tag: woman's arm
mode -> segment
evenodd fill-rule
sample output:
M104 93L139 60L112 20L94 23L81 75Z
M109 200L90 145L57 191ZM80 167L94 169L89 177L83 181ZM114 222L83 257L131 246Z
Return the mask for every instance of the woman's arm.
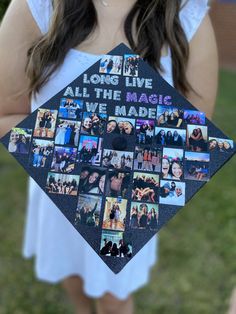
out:
M25 68L27 60L27 51L35 40L41 36L40 31L35 23L25 0L12 0L12 1L2 21L0 28L0 137L1 137L14 126L27 116L30 112L30 101L27 92L27 87L29 82L25 74Z
M190 102L201 111L205 112L208 118L211 118L214 110L215 102L217 93L218 79L218 58L216 42L214 33L212 25L210 19L207 14L193 38L190 43L190 56L187 69L187 78L189 82L193 88L199 95L197 95L192 91L188 93L187 97Z

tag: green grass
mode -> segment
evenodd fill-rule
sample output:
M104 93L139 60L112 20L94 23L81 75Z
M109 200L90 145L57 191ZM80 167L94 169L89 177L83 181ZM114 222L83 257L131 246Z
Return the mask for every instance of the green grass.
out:
M226 313L231 292L236 283L236 203L235 198L236 176L236 159L234 158L201 190L185 208L160 231L159 261L152 271L150 283L135 294L136 314L222 314ZM35 278L33 270L33 262L22 260L21 251L26 200L25 199L27 177L23 170L4 149L0 147L0 290L0 314L53 314L72 313L71 306L59 285L54 286L39 282ZM220 78L220 88L214 122L229 136L235 139L235 129L236 107L234 102L236 98L236 74L222 71Z

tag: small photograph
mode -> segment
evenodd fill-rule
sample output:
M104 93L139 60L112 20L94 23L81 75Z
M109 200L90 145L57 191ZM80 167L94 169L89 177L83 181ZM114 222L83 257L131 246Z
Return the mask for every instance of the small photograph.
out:
M186 130L182 129L164 128L156 127L155 130L155 143L159 145L163 145L170 146L182 147L185 145L186 139Z
M35 127L34 130L33 136L37 137L46 138L52 138L54 137L56 121L58 112L57 110L43 109L38 109Z
M144 147L136 146L135 151L134 166L134 170L140 170L154 172L160 172L161 166L161 156L162 152L160 148L148 147Z
M85 194L89 193L100 194L104 194L105 188L106 170L100 168L84 166L85 167L82 167L80 175L79 190L80 193L85 193Z
M81 135L80 137L78 153L78 160L81 162L99 166L101 162L102 146L102 139L97 137L89 136L85 135Z
M105 229L109 229L121 231L124 231L125 229L126 212L127 208L127 200L122 198L114 198L108 197L106 198L105 209L103 219L103 223L102 228Z
M65 145L78 146L79 137L80 131L81 122L79 121L75 121L69 120L59 119L56 131L55 144L60 145Z
M207 152L208 133L208 129L207 126L193 125L187 125L187 142L186 140L187 149L192 151L199 152Z
M104 55L100 62L100 64L99 73L112 74L116 74L121 75L123 58L122 56L106 55Z
M53 153L54 143L53 141L50 141L38 139L33 139L31 148L30 163L33 167L49 168L50 167L51 157Z
M49 172L48 175L47 179L46 190L48 193L59 194L74 196L77 196L79 180L81 178L77 175L72 175L55 173Z
M206 116L204 112L197 111L193 110L184 110L184 122L189 124L193 124L204 125L206 120Z
M29 153L30 144L32 133L32 129L18 128L12 128L11 130L8 147L8 150L10 153L27 154Z
M71 173L75 168L77 153L77 148L67 147L56 146L54 150L53 159L51 166L51 171L55 172L66 173Z
M147 120L137 119L136 124L136 143L139 144L152 144L152 142L154 135L154 131L155 121L153 120Z
M162 165L161 170L163 179L180 180L183 178L183 157L184 151L181 149L164 148L163 151L162 161Z
M91 112L84 112L83 115L83 117L81 129L81 134L92 135L99 136L104 134L107 116L106 114L99 114Z
M161 180L160 185L160 204L166 204L170 205L183 206L185 203L185 183L183 182L179 182L171 181Z
M233 148L234 148L234 144L233 140L228 139L224 139L212 137L209 137L209 149L210 151L219 152L232 152Z
M191 180L204 181L208 181L210 178L209 164L210 158L210 154L206 153L185 152L185 160L184 175L185 179Z
M174 127L178 127L176 128L182 127L184 116L183 110L173 106L158 105L157 108L157 125L161 127L169 127L167 126Z
M144 201L153 203L157 203L158 199L159 178L159 175L138 172L134 172L133 180L132 195L132 200L137 201Z
M78 100L67 98L62 98L60 102L59 113L59 118L70 119L78 120L82 118L83 102L82 100Z
M158 209L159 211L158 204L141 203L133 202L131 204L130 225L131 228L140 229L145 229L156 230L158 225Z
M107 125L107 133L116 134L123 134L132 135L134 134L135 126L135 119L121 117L109 116L108 122Z
M130 183L130 179L131 177L130 172L125 172L117 170L110 170L108 173L106 184L106 196L113 197L120 197L125 198L127 195L128 190Z
M103 230L102 233L100 251L100 255L106 256L121 257L121 258L126 257L131 258L132 256L132 246L131 242L126 240L124 234L124 232L115 231Z
M77 208L76 211L74 225L76 226L82 224L80 225L85 225L91 227L98 227L99 225L100 215L102 203L102 197L100 196L86 195L79 195Z
M138 76L139 62L140 58L139 55L133 54L126 54L125 53L124 58L123 75L126 76L131 76L136 77Z
M132 170L133 164L133 157L134 153L132 152L119 151L107 149L104 149L103 155L102 164L104 167L117 169L128 170Z

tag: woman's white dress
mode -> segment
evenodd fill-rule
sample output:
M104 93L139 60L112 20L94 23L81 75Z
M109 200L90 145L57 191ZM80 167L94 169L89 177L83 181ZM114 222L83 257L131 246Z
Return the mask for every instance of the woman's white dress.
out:
M28 258L35 256L35 268L38 279L53 283L63 280L66 277L77 274L83 278L84 282L84 291L88 296L95 297L101 297L104 293L109 292L120 299L124 299L130 294L148 282L151 267L155 264L156 260L157 237L153 237L144 247L125 267L121 272L115 275L100 258L68 221L54 204L32 179L30 179L28 196L27 215L23 252L24 257ZM61 67L54 73L49 81L41 90L35 99L32 99L31 106L33 112L35 110L72 81L100 58L99 56L73 49L70 49ZM180 13L180 17L182 25L189 41L191 40L208 10L207 0L189 0ZM47 33L52 12L51 0L27 0L29 8L35 21L42 33ZM173 85L171 65L171 56L170 53L166 56L161 58L161 63L165 71L161 73L163 77L169 84Z

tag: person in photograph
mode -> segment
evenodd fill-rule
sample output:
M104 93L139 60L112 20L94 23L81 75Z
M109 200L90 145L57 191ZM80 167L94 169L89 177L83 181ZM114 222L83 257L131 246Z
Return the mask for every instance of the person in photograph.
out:
M140 144L145 144L146 142L146 136L148 128L148 124L144 123L143 122L140 126L139 130L136 131L138 131L137 138L137 143Z
M154 133L154 126L150 124L149 124L147 129L146 131L145 144L152 144L152 141Z
M71 1L31 0L23 1L13 0L6 15L1 22L0 33L0 48L1 58L0 75L3 79L0 85L0 113L1 137L12 126L36 109L45 101L49 100L82 73L101 59L104 55L122 42L135 49L134 54L139 53L146 62L180 93L188 98L191 104L206 108L209 117L211 116L216 92L217 67L215 41L210 20L207 13L209 9L207 0L188 0L184 6L180 0L159 1L152 5L145 1L132 2L124 0L116 1ZM156 237L152 238L137 255L135 263L128 263L118 275L113 273L95 253L90 246L85 246L82 237L78 237L72 226L60 215L54 203L43 196L43 192L32 179L29 186L29 207L27 213L27 236L25 237L24 254L29 257L34 253L37 264L37 276L45 281L57 283L63 281L63 285L72 297L76 307L75 311L92 314L91 299L96 289L98 298L96 303L103 313L114 312L129 314L134 312L131 294L149 281L149 272L155 261ZM146 79L146 72L142 63L142 73ZM163 43L171 49L163 49ZM74 96L75 84L71 85ZM193 93L189 86L199 93ZM51 228L52 224L56 224L57 228ZM13 94L21 96L12 98ZM161 85L157 92L161 92Z
M165 136L165 143L168 147L168 145L173 145L173 136L171 131L170 130L168 131L167 132Z
M45 125L46 137L52 137L52 134L55 132L52 129L52 123L56 120L51 112L52 111L47 111L44 113L45 117L44 115Z
M127 245L123 239L122 238L119 242L119 257L131 257L129 253L130 253L130 249L128 245L128 243Z
M115 172L109 179L107 182L107 195L111 196L112 197L118 197L120 196L125 197L126 193L128 189L129 183L130 174L129 173L119 172Z
M162 178L165 179L171 179L171 176L169 172L170 170L170 162L168 158L167 157L163 157L162 160L162 170L161 168L162 174Z
M113 244L112 241L107 241L109 242L105 242L103 247L100 251L101 256L102 255L107 256L111 255L111 252Z
M144 171L148 170L149 166L148 161L148 157L149 153L148 149L145 149L143 153L143 170L146 170Z
M91 187L90 193L101 194L105 193L104 192L105 183L106 175L102 175L99 177L98 186L96 186L92 188Z
M140 201L146 201L155 202L155 201L157 194L159 183L158 184L158 179L151 176L149 176L145 174L139 174L134 178L133 182L132 197L133 200Z
M223 143L224 152L231 152L232 150L231 144L227 141L225 139Z
M94 206L93 209L90 204L87 204L80 209L79 211L80 217L80 223L87 226L92 227L96 226L95 217L95 212L97 209L99 201L97 201Z
M177 180L181 180L183 173L183 169L182 165L179 161L175 160L174 159L171 163L169 171L170 173L171 179Z
M151 168L153 172L157 171L157 168L160 163L160 157L157 151L153 151L151 161L151 167L153 168Z
M152 207L150 212L148 216L149 224L150 225L148 225L151 230L156 230L158 225L158 213L155 208Z
M178 133L179 132L175 130L173 133L172 145L175 146L182 147L184 143L183 140L182 136Z
M160 130L156 136L156 144L165 145L166 143L166 139L165 132L162 128L162 130Z
M209 168L205 165L199 167L195 167L195 175L197 180L199 181L203 181L204 179L205 178L209 176Z
M18 131L14 130L10 132L10 138L8 146L8 151L11 153L27 154L29 150L29 144L27 139L25 135L24 134L20 134Z
M67 129L67 125L66 121L64 121L58 125L57 128L55 140L55 144L60 145L65 145L65 140Z
M157 122L158 126L162 126L163 127L168 125L169 113L169 112L170 111L166 110L158 117Z
M118 255L119 257L119 251L116 243L113 243L113 245L111 251L111 256L117 257Z
M143 164L144 160L143 153L142 151L139 151L137 155L138 170L139 168L141 170L143 168Z
M121 212L120 208L118 204L116 204L115 209L115 213L114 224L114 228L116 231L118 224L119 222L120 224L120 220Z
M160 196L161 198L165 198L169 196L171 190L170 183L171 182L167 182L162 186L160 188Z
M115 209L115 205L114 203L110 209L109 218L110 229L114 228L113 227L113 225L115 217L116 207Z
M124 121L123 124L122 130L122 134L132 135L134 132L134 127L132 123L128 121Z
M148 220L148 208L146 204L141 204L140 207L141 209L140 210L141 212L139 220L139 228L147 229L145 228L147 228Z
M107 124L107 133L121 133L119 132L118 123L115 121L117 120L109 120Z
M126 170L131 170L132 168L133 161L131 157L128 155L126 158L124 155L125 160L124 167L120 167L123 168Z
M209 150L216 150L218 148L218 144L216 139L211 139L209 142Z
M88 176L86 180L82 185L80 180L79 188L80 192L87 193L91 193L91 190L98 191L100 178L100 174L99 171L93 170Z
M81 134L91 135L92 125L92 119L89 117L87 117L83 119L81 127Z
M137 206L133 206L131 210L130 221L130 227L133 228L137 228L139 227L138 214L138 206L136 205Z
M199 128L196 129L195 128L189 138L189 145L191 150L194 151L200 152L204 150L205 146L205 142L202 134L202 130Z

